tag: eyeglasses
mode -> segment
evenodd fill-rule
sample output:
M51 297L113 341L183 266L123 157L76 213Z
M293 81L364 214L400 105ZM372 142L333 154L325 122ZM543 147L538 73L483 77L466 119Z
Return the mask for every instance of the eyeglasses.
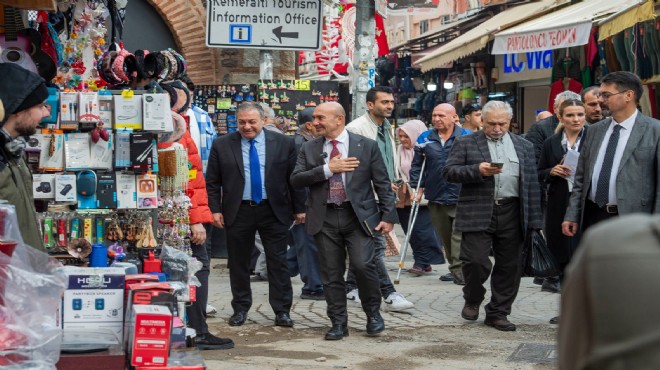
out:
M603 98L603 100L607 100L611 97L617 95L625 93L631 90L625 90L617 93L613 93L605 92L599 94L598 97Z

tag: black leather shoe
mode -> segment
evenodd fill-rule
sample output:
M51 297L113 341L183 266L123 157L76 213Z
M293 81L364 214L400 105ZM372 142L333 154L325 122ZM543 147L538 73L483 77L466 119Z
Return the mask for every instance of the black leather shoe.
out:
M367 322L366 327L367 335L377 335L384 331L385 327L384 321L379 312L376 312L375 314L367 318Z
M498 330L503 331L515 331L516 329L516 325L510 322L506 319L492 319L486 318L484 322L485 325L493 327Z
M276 326L291 327L295 326L294 325L294 321L290 318L289 313L283 312L276 314L275 323Z
M238 311L233 314L228 321L229 326L240 326L244 324L247 318L247 312L243 311Z
M560 317L558 316L551 318L549 321L550 324L559 324Z
M302 292L300 296L301 299L312 300L325 300L325 297L323 292Z
M196 347L200 350L210 350L229 349L234 348L234 343L231 339L227 338L220 338L213 335L209 333L205 334L199 335L195 338L195 343Z
M454 281L454 275L451 273L446 273L448 274L441 275L439 279L439 280L443 281L452 282Z
M350 335L349 334L348 328L346 324L336 324L331 327L331 328L325 335L325 340L339 340Z
M544 280L541 287L541 291L546 292L555 293L559 293L560 291L560 286L559 279L555 277L551 278L548 278L544 279Z

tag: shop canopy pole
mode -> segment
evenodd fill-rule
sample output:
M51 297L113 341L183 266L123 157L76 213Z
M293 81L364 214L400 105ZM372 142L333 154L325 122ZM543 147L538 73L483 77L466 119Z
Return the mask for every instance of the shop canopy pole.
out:
M352 109L351 120L363 115L366 111L366 94L369 89L375 85L375 63L373 51L375 40L375 1L356 1L356 8L355 49L353 55L353 72L352 76L353 80Z

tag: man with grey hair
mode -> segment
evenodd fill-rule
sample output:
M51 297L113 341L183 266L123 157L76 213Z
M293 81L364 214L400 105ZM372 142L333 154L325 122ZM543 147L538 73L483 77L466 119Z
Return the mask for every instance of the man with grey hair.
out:
M283 132L275 125L275 121L276 117L274 110L269 106L268 105L263 103L259 103L260 105L263 109L266 121L265 125L264 123L263 129L274 132L282 134Z
M570 99L574 99L582 101L580 95L572 91L566 90L556 96L555 98L553 107L555 114L550 117L540 120L530 128L525 137L529 141L534 145L536 160L538 163L543 148L543 144L545 140L554 134L559 121L557 116L559 107L563 101Z
M517 326L507 319L519 288L521 276L520 256L523 243L529 230L542 228L542 222L536 161L532 153L533 147L528 141L508 132L513 115L511 107L507 102L490 101L482 108L483 130L470 135L458 137L455 141L442 173L447 181L462 184L456 211L455 230L462 232L462 240L460 257L465 285L463 289L465 304L461 314L465 320L477 320L480 306L485 297L486 290L483 285L490 276L492 297L485 308L486 316L484 323L502 331L515 331ZM494 267L488 255L492 247L495 263Z

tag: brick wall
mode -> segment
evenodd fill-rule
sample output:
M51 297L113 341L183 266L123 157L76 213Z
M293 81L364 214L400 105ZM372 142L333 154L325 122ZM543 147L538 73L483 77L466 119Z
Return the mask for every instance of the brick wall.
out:
M171 31L179 50L186 59L188 66L188 73L192 80L197 84L248 83L254 83L259 77L259 54L258 50L207 48L205 44L206 22L206 10L200 0L148 0L159 13ZM294 78L296 61L295 52L274 52L274 69L273 73L275 78L290 79Z

